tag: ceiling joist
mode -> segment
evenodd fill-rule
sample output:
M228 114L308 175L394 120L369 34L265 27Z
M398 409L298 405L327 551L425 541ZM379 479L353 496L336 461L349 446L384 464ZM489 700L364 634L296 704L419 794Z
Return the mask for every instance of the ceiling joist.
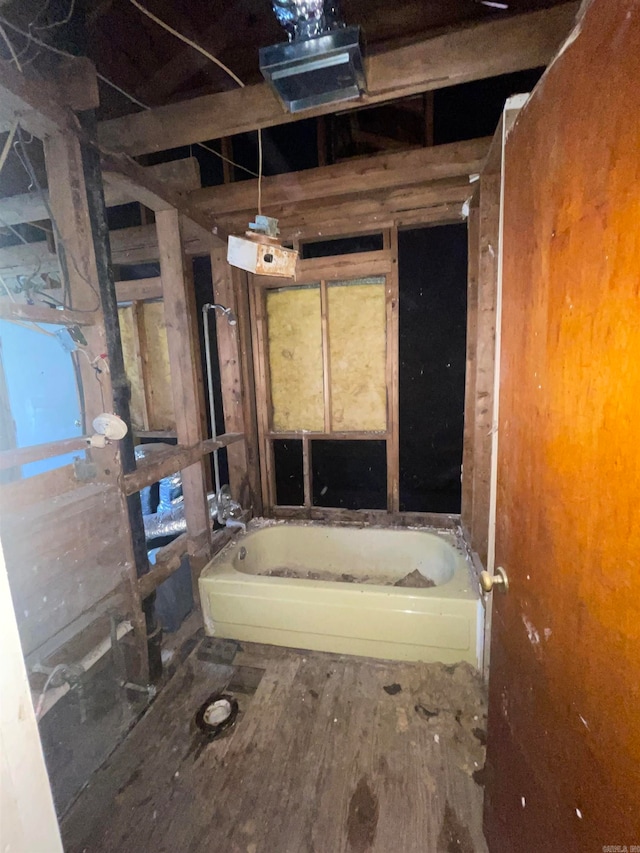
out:
M356 100L340 103L340 112L394 100L423 92L548 64L572 27L580 3L570 2L550 9L481 23L435 36L424 41L369 57L367 63L368 94ZM99 128L99 142L109 149L135 156L224 137L320 115L336 112L336 104L331 104L305 111L304 115L287 113L266 84L258 84L240 89L203 96L103 122Z

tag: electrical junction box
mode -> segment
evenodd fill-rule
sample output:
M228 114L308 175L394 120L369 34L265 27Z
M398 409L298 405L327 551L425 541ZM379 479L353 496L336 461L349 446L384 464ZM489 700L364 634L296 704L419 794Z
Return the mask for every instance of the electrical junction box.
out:
M294 278L298 256L297 251L283 247L277 240L263 237L259 235L249 234L243 237L231 235L228 239L227 261L231 265L255 274L279 277Z

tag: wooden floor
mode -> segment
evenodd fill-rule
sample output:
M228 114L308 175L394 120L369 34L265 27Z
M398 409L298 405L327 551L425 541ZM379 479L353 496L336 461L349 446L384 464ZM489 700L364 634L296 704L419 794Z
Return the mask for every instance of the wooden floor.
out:
M91 781L62 824L66 853L132 853L136 851L255 853L422 853L486 851L481 829L482 789L470 775L484 764L485 699L478 678L468 665L401 664L262 646L202 640L137 726ZM236 696L241 710L235 727L219 740L208 742L193 723L196 711L212 692L225 688Z

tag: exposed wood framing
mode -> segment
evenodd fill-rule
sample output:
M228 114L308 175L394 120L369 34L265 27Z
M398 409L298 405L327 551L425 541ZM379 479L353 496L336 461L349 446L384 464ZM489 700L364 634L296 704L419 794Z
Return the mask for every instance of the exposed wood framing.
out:
M265 290L256 286L256 276L248 276L249 289L250 326L252 337L252 348L254 365L256 412L259 443L259 458L263 513L269 516L276 501L274 467L272 442L265 440L270 428L270 386L265 345L266 341L265 333L266 321Z
M164 305L171 372L171 379L178 443L188 447L202 442L202 382L199 369L200 362L197 346L197 323L191 265L184 254L179 213L173 209L156 212L156 223L164 297ZM211 531L202 458L181 470L190 553L193 558L192 567L195 573L199 561L195 559L199 552L210 553Z
M200 188L200 177L198 161L193 156L144 168L144 174L173 190L184 193ZM44 198L38 193L28 193L0 199L0 220L3 225L14 225L26 222L46 220L49 216L45 202L49 193L44 189ZM105 200L107 207L119 206L135 200L131 190L110 179L109 175L105 175Z
M142 391L140 403L141 403L142 426L148 430L150 425L149 416L149 399L151 390L149 386L147 345L144 319L139 301L134 301L131 306L132 317L133 368L137 371L139 384Z
M250 340L249 319L244 313L240 320L238 290L246 289L246 276L242 271L231 268L227 263L225 249L214 249L211 254L213 301L231 309L239 321L234 325L229 324L226 316L216 312L216 331L225 432L245 434L246 441L228 447L227 456L231 494L243 507L256 509L260 502L260 489L257 460L257 437L254 425L255 416L252 412L254 390L252 380L246 374L247 355L242 352L243 337Z
M125 154L113 154L111 148L98 145L95 139L81 128L78 118L65 103L58 86L43 86L41 80L29 79L8 64L4 64L0 70L0 116L10 120L19 118L24 128L43 140L58 134L65 134L101 152L103 170L118 187L132 200L136 200L155 211L176 209L189 218L200 233L202 238L215 242L216 237L223 238L225 233L212 218L197 211L190 211L181 194L148 173L144 168Z
M319 281L322 341L324 432L297 431L277 432L272 429L270 390L265 299L269 288L280 288L288 284L281 279L260 276L251 278L251 302L257 407L259 427L261 475L265 514L277 513L283 508L277 505L273 442L280 439L297 439L302 441L304 506L286 509L295 512L295 517L314 517L313 496L311 441L324 439L339 440L384 440L387 448L387 512L396 516L399 511L399 489L398 358L398 293L397 228L384 232L383 251L312 259L300 262L296 284ZM387 346L385 364L385 374L387 393L387 428L383 431L333 431L331 408L331 369L329 353L329 323L327 297L327 284L332 281L369 275L385 275Z
M160 584L174 573L179 568L184 557L188 554L189 540L188 533L180 535L170 543L159 550L155 563L150 572L139 579L139 595L144 598L154 592ZM211 554L213 555L224 547L235 535L235 531L224 528L213 532L211 543ZM245 514L244 521L249 518Z
M120 281L116 282L116 296L119 304L151 300L162 299L162 281L160 277L149 278L127 281Z
M478 172L489 150L490 138L479 138L434 147L373 156L307 170L264 178L262 185L262 204L264 209L302 202L333 199L358 193L369 193L449 179L464 178ZM189 204L216 217L225 217L240 212L250 211L255 207L257 195L257 180L249 180L227 185L203 188L189 193Z
M494 410L496 357L496 300L500 258L500 197L503 136L510 130L527 95L510 98L494 135L470 206L469 229L469 275L468 279L467 356L462 492L462 521L472 548L485 568L491 561L491 541L492 468L495 464Z
M399 285L398 262L398 228L394 228L384 237L390 240L391 270L387 275L385 284L386 294L386 323L387 345L386 368L387 404L387 427L389 434L386 444L387 466L387 509L389 513L399 513L399 472L400 468L399 453Z
M215 439L208 439L189 447L177 446L158 451L148 458L139 461L137 470L123 476L123 485L126 494L133 494L167 476L196 464L201 460L203 456L223 447L228 447L243 440L243 435L226 433Z
M348 510L340 508L329 508L313 507L309 510L299 507L274 506L272 515L276 518L289 519L309 518L313 520L335 524L373 524L377 526L406 526L427 527L431 526L442 529L455 529L459 523L460 518L457 514L406 512L391 514L384 510Z
M476 405L476 369L478 322L478 277L479 255L479 192L475 192L471 202L468 220L468 271L466 356L465 379L465 401L462 476L461 517L468 541L471 542L471 533L473 520L474 474L474 421Z
M81 436L42 444L0 451L0 470L5 470L30 463L76 451L88 449L88 437Z
M89 311L85 313L68 309L54 309L43 303L31 305L26 303L12 302L2 298L0 302L0 318L5 319L67 326L71 325L88 326L93 324L95 318L93 312Z
M465 82L548 64L571 27L579 4L574 2L532 13L484 22L436 36L418 43L370 57L367 61L368 94L357 100L341 104L341 110L354 109ZM209 95L104 122L100 128L99 139L108 149L137 155L223 137L297 120L299 115L287 113L265 83L236 90ZM306 112L307 117L335 112L335 105L330 104Z

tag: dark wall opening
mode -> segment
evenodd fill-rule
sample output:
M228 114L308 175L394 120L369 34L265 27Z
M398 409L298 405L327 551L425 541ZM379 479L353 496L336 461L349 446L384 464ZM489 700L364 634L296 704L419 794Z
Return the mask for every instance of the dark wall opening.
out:
M369 509L386 509L387 502L386 487L386 443L382 440L317 440L311 442L311 451L313 482L313 506L340 508L352 510Z
M401 511L460 512L466 348L467 237L466 224L457 224L399 232L399 340L400 362L399 388L400 456L400 507Z

